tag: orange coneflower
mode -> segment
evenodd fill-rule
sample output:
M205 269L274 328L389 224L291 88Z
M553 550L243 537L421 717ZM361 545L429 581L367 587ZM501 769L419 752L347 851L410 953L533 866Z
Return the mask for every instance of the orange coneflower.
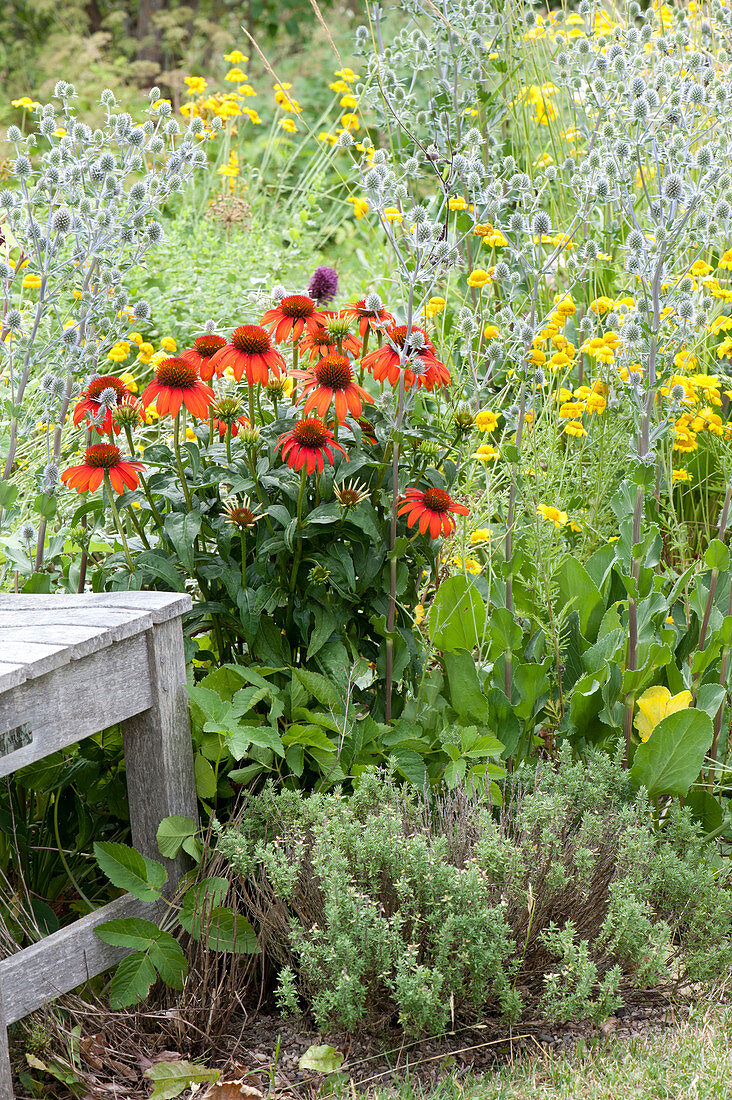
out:
M261 324L268 326L277 343L283 343L291 338L294 342L299 339L305 329L312 331L318 327L323 327L323 318L312 299L305 295L289 295L282 298L275 307L266 311L261 320Z
M364 337L369 330L379 331L383 329L386 324L393 324L395 319L391 313L381 306L375 309L369 309L366 305L366 300L362 299L354 303L348 303L341 311L343 315L354 318L358 321L359 334Z
M436 487L431 487L423 491L413 487L407 489L404 498L399 502L398 515L407 514L407 525L412 527L418 524L420 533L424 534L429 530L431 538L437 538L441 533L446 537L452 534L455 529L455 523L451 518L450 513L469 515L468 508L453 501L446 491Z
M222 440L225 437L229 428L231 429L231 437L234 438L239 434L239 431L249 427L249 421L245 416L241 415L234 422L228 422L215 417L213 419L213 426L214 430L218 431Z
M337 443L331 430L319 420L312 418L298 420L291 430L281 435L274 450L282 446L282 457L296 473L304 467L309 475L317 470L320 474L324 468L324 455L328 458L329 464L333 465L334 459L331 448L336 448L348 459L345 451L341 445Z
M113 423L112 410L116 404L121 403L125 397L130 396L130 391L122 380L115 376L105 375L93 379L82 392L73 412L73 423L77 426L84 420L88 429L94 429L100 434L118 433L120 429ZM105 405L104 415L100 422L97 421L101 407L100 398L104 392L110 390L114 392L115 400L113 405Z
M303 412L307 416L314 408L322 418L326 415L332 401L334 401L336 419L342 423L348 413L357 418L362 415L363 402L373 402L373 398L360 386L354 380L354 374L351 362L344 355L332 354L326 356L309 369L292 371L292 376L303 378L302 396L305 400Z
M217 351L210 362L219 375L230 367L237 382L241 380L245 373L249 386L259 383L266 386L270 370L277 379L286 365L280 353L273 347L270 334L261 326L246 324L237 327L233 332L229 342Z
M406 345L407 360L404 369L405 388L409 389L414 383L430 390L436 385L447 385L450 381L450 373L446 366L437 359L434 348L421 328L413 326L412 333L419 333L421 338L421 346L411 347L407 335L407 327L402 325L391 325L387 330L388 341L381 347L367 354L362 361L362 366L372 372L374 379L381 382L387 379L393 387L399 380L402 359L401 354Z
M140 461L123 460L119 448L111 442L89 446L86 450L83 464L66 469L61 475L61 480L80 492L93 491L101 486L106 471L115 492L121 493L128 489L136 489L139 484L138 472L145 468Z
M228 343L225 338L216 334L206 334L196 338L194 342L194 346L181 352L181 357L188 359L198 367L201 379L207 382L214 376L214 368L212 364L212 357Z
M145 390L141 399L145 407L155 401L158 414L177 416L183 404L193 416L204 419L207 415L207 411L215 397L214 390L201 380L197 366L188 359L181 357L171 357L163 360L158 364L152 381Z
M304 357L308 352L310 360L315 360L330 354L350 353L354 356L358 356L361 351L361 342L350 329L349 319L340 314L328 312L324 312L322 325L310 331L306 331L299 342L300 354ZM339 338L342 352L338 352L338 342Z

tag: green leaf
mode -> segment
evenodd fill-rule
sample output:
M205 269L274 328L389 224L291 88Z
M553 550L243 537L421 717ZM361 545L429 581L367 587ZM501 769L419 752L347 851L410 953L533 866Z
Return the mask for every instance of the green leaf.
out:
M449 686L451 704L460 717L466 717L470 715L484 722L487 718L487 706L478 677L476 665L471 653L464 650L444 651L443 660Z
M297 667L293 672L294 677L306 691L322 705L337 710L341 710L341 699L335 687L327 678L317 673L310 672Z
M155 923L141 918L121 918L107 921L99 925L95 930L100 939L111 945L125 947L138 951L146 951L159 933L159 928Z
M581 633L589 641L595 641L604 612L604 601L595 583L585 569L575 557L567 556L553 577L558 586L560 603L564 610L575 609L579 612Z
M716 538L711 540L705 552L705 563L709 569L726 570L729 564L729 551L727 546L719 539Z
M145 999L157 977L157 973L146 952L136 952L121 960L112 978L108 988L109 1001L111 1008L116 1010L129 1007Z
M198 1063L182 1060L171 1062L158 1062L145 1071L145 1076L155 1084L148 1100L173 1100L192 1085L210 1084L218 1081L220 1075L218 1070L208 1068Z
M198 512L175 513L171 512L165 518L164 524L166 533L174 546L180 560L187 572L194 573L195 567L193 545L201 527L202 517Z
M113 885L131 893L143 901L154 901L160 897L160 890L167 879L167 871L159 862L146 858L129 846L114 842L94 842L94 852L98 865Z
M701 710L685 709L666 716L657 725L646 742L637 748L631 773L632 778L639 785L645 786L650 796L669 795L686 796L691 785L699 774L705 757L713 738L713 725L709 716Z
M486 609L484 601L476 585L465 576L458 574L445 580L440 586L431 606L429 616L429 633L435 647L443 651L463 649L469 652L481 644L486 624Z
M175 858L187 838L196 834L198 830L197 824L193 818L179 815L172 815L161 820L156 836L158 848L162 856L170 859Z
M308 1070L321 1074L329 1074L339 1071L346 1057L331 1045L312 1045L299 1059L298 1066L300 1070Z
M187 964L185 956L180 946L173 936L162 930L158 929L157 937L150 946L148 954L150 959L164 982L169 986L176 989L181 989L187 970Z
M213 766L201 753L197 753L194 758L194 772L196 788L196 792L199 798L204 799L210 799L215 797L217 789L216 775Z

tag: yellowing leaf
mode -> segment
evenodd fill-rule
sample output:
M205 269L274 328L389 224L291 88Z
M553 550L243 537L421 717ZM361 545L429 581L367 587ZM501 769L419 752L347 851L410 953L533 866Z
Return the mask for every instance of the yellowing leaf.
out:
M672 697L668 687L654 686L645 691L637 700L638 712L635 719L635 727L641 739L645 743L661 720L669 715L689 707L692 701L692 693L685 689Z

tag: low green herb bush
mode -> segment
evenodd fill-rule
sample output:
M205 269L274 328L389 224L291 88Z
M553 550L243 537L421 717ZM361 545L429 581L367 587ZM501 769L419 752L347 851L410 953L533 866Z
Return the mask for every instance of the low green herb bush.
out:
M310 794L269 788L247 801L236 826L219 827L219 850L239 879L247 914L257 928L266 957L279 969L278 999L283 1010L309 1009L320 1026L381 1028L397 1023L410 1034L444 1031L455 1018L466 1021L496 1010L514 1022L528 1011L553 1019L602 1018L614 1012L631 989L669 989L681 981L705 981L728 972L732 962L732 881L728 870L720 871L686 810L674 804L663 829L654 830L646 794L634 792L620 762L600 753L575 764L566 752L557 766L546 764L512 779L499 819L482 793L458 788L431 800L399 785L393 775L367 769L349 799L336 792Z

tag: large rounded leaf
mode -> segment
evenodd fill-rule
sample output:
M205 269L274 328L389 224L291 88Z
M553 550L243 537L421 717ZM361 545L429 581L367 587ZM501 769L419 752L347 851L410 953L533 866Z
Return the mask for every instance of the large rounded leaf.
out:
M436 648L444 651L463 650L470 652L482 643L486 621L486 608L483 598L475 584L462 575L455 575L447 579L441 584L430 609L429 620L429 629L431 638Z
M706 754L711 745L713 737L713 725L709 716L701 710L685 709L669 715L662 719L652 732L648 740L637 748L631 773L634 780L646 788L651 797L662 795L675 795L686 796L691 785L699 774Z

